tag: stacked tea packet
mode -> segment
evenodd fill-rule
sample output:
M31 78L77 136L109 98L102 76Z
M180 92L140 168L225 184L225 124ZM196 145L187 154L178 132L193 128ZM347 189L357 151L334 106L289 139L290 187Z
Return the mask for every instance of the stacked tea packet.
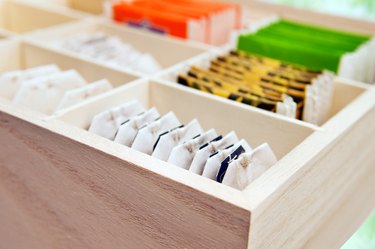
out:
M238 138L235 132L231 132L225 135L218 135L214 129L204 131L198 120L195 119L186 124L182 124L172 111L161 116L156 108L146 109L137 100L110 109L95 115L88 130L93 133L157 158L179 167L240 190L244 189L253 181L276 163L277 159L268 144L264 144L253 150L246 141Z
M294 22L287 20L278 20L254 32L240 35L238 39L238 50L245 51L250 53L269 57L293 64L300 65L313 70L329 70L343 77L364 82L371 83L375 82L375 39L369 36L340 31Z
M328 71L310 70L305 67L297 66L266 57L250 54L240 51L232 51L211 60L208 68L194 66L189 69L186 74L180 74L177 79L177 83L239 102L266 110L278 113L291 118L297 118L315 124L320 124L327 120L331 106L333 91L333 81L334 75Z
M139 0L133 1L119 1L114 4L113 9L113 16L114 20L136 27L150 30L154 32L165 34L196 41L217 45L226 44L229 40L231 32L235 29L241 28L242 15L240 6L236 4L205 0Z

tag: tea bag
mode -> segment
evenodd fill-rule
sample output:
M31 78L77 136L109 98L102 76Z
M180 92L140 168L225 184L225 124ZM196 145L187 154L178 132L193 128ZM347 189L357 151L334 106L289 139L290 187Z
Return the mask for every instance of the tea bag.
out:
M112 108L111 109L100 113L95 116L94 117L89 128L89 132L91 132L108 139L114 140L117 131L122 123L126 122L130 118L135 116L145 111L144 107L137 101L133 101L122 105Z
M153 147L159 137L162 133L167 132L180 126L181 124L173 112L169 112L169 113L157 120L149 124L143 128L139 130L132 145L132 148L146 154L151 155L153 150Z
M162 160L167 161L174 147L202 133L203 131L198 121L195 119L184 127L175 130L167 134L161 136L158 141L152 154L152 156Z
M248 153L245 153L239 156L239 158L235 160L230 163L228 168L223 179L222 183L228 186L241 190L245 188L253 181L261 175L267 170L271 167L277 163L277 159L272 150L268 144L263 144L252 151Z
M218 151L212 155L210 157L207 161L204 167L204 169L202 175L203 176L213 180L215 180L218 174L221 164L230 154L234 152L237 148L242 147L244 148L245 152L250 152L251 148L246 141L242 139L237 143L226 148Z
M12 71L0 74L0 96L10 100L14 98L14 96L24 81L31 80L36 78L50 75L58 73L61 71L58 66L54 65L44 65L46 66L41 66L24 70L20 70Z
M71 37L60 43L60 46L70 51L83 55L83 56L107 63L107 64L130 69L149 75L154 74L160 71L162 67L152 55L138 51L130 45L123 42L122 40L115 36L112 36L99 32L87 33Z
M190 169L189 168L194 157L196 152L198 151L199 147L208 142L213 140L217 135L216 130L212 129L188 141L173 148L170 155L168 159L168 162L177 166L181 168L188 169Z
M150 123L154 121L160 117L160 115L156 108L153 108L127 121L120 126L117 133L114 141L118 143L129 147L132 145L135 138L138 132L138 130Z
M66 92L73 89L81 87L87 84L80 74L73 70L61 72L49 76L41 77L26 81L23 82L19 90L12 101L16 104L22 105L34 110L47 114L52 114L63 97Z
M217 182L221 183L229 166L230 163L238 158L241 154L245 153L245 149L241 146L237 147L239 148L235 148L232 153L221 162L220 167L217 174L216 179Z
M290 118L294 118L295 119L297 115L297 105L294 101L293 98L285 94L283 94L282 99L283 97L283 102L277 102L276 111L277 113Z
M112 89L112 86L107 80L103 79L103 80L98 81L76 89L71 90L66 92L55 111L59 111L66 108L73 106L77 104L93 97L106 92Z
M214 141L204 145L198 150L193 160L189 170L197 174L202 175L207 159L208 160L209 156L216 152L217 152L217 150L225 148L229 146L238 142L238 138L235 132L231 132L228 134L223 138L217 141Z

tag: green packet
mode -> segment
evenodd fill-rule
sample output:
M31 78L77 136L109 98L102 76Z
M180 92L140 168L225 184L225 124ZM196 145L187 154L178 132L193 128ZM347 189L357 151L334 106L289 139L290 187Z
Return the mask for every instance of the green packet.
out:
M303 44L293 43L293 41L288 41L273 39L267 37L253 36L240 36L238 40L237 49L241 51L272 58L296 65L300 65L313 70L320 70L327 69L337 73L340 61L343 52L337 51L332 51L321 49L317 50L312 46L308 47Z
M337 31L325 28L293 22L286 20L282 20L263 28L255 33L241 35L238 40L237 49L246 52L269 57L297 65L301 65L314 70L322 70L327 69L337 73L339 68L340 62L343 55L347 53L356 51L361 44L369 41L370 37L361 35L354 34L347 32Z
M342 249L371 249L375 248L375 214L373 214L360 228L341 248Z
M283 39L293 39L293 42L312 44L318 47L322 47L331 49L344 51L344 52L356 50L363 42L354 41L343 39L328 39L323 35L317 34L314 32L301 32L297 32L293 29L287 28L271 25L272 26L262 29L256 33L256 35L265 36L271 36L277 37Z
M350 40L354 42L362 43L367 41L372 37L365 35L357 34L355 33L336 30L318 26L309 24L305 24L303 23L290 21L290 20L283 19L278 22L278 25L283 26L285 26L295 30L297 29L301 32L313 33L324 36L328 39L341 39Z

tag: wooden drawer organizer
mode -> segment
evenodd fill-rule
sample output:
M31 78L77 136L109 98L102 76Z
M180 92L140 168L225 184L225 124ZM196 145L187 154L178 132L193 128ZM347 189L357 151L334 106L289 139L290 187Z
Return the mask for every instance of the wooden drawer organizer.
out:
M53 116L47 117L18 107L5 100L0 100L0 240L8 248L258 248L339 248L374 208L375 202L372 191L375 174L373 149L375 145L375 88L369 85L337 78L330 120L320 127L290 119L181 86L173 82L174 75L193 63L202 63L216 51L202 45L161 37L106 23L99 18L83 18L77 22L35 32L0 42L0 71L34 66L53 62L65 69L75 68L90 82L105 77L117 86L114 90ZM89 133L85 129L94 115L102 110L137 98L146 107L156 106L162 113L173 110L184 123L197 117L204 128L215 128L222 133L234 130L254 147L268 141L280 161L242 192L230 188ZM150 51L167 69L152 77L145 77L123 69L110 67L61 50L54 44L60 37L88 30L100 30L118 35L142 51ZM368 23L353 25L363 31ZM65 9L61 13L71 13Z

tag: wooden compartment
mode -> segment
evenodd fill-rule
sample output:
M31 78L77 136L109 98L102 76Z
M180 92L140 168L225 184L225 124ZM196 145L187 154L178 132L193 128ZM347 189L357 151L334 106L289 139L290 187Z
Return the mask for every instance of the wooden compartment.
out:
M0 102L0 133L6 143L1 145L0 161L5 163L1 166L2 191L0 198L7 204L2 207L2 211L14 214L4 221L12 228L7 231L10 239L21 231L27 237L23 240L9 241L10 245L35 244L39 248L67 246L150 248L302 248L328 248L343 242L344 237L327 239L328 235L336 232L329 229L353 220L345 229L346 235L369 213L375 203L373 199L364 200L354 191L362 191L367 198L374 171L372 166L375 159L371 152L374 145L374 105L375 89L364 84L337 79L333 117L320 128L281 117L180 86L156 80L141 80L128 84L79 106L60 113L52 118L40 119L34 117L29 113ZM155 106L163 113L173 110L184 123L197 117L205 129L214 128L223 133L234 130L254 146L268 141L281 161L243 191L238 191L87 132L86 128L95 114L108 108L137 98L147 107ZM29 233L27 226L38 228L40 233ZM16 225L26 217L26 225ZM23 157L16 157L18 151L23 151ZM360 201L362 206L357 206L351 201ZM50 230L46 224L52 225L57 229ZM23 167L27 159L29 167ZM25 204L25 192L28 197Z
M0 42L0 72L56 62L63 69L76 68L89 82L106 77L119 88L50 117L44 116L13 105L0 98L0 240L8 248L241 248L261 249L266 248L339 248L373 210L375 200L373 196L375 129L375 90L373 86L337 78L330 120L318 127L184 87L172 82L177 73L183 71L192 63L203 63L216 52L204 53L208 48L191 43L143 33L128 28L106 23L102 19L96 18L35 32L19 39L26 41L6 40ZM243 191L233 189L92 134L85 130L95 113L137 98L147 107L156 106L162 114L173 110L184 123L197 117L205 129L213 128L222 133L234 130L254 147L268 141L280 161ZM152 53L168 69L155 77L141 79L122 85L137 78L139 74L97 63L60 49L54 45L63 37L84 31L97 30L116 35L141 50ZM298 20L366 33L374 32L370 23L292 9L283 6L265 10L264 16L275 13ZM255 19L263 19L263 14L259 11ZM250 8L259 6L250 1ZM248 1L237 1L245 5Z
M59 44L64 38L68 38L80 33L99 32L118 37L125 43L129 44L139 51L150 54L159 62L162 67L166 68L175 65L175 64L201 54L211 48L211 47L204 45L192 44L188 44L178 39L174 39L148 33L143 33L142 31L131 28L123 27L101 18L81 21L71 24L64 25L57 28L53 28L31 34L27 36L28 40L36 44L41 44L52 49L79 57L88 60L90 60L79 55L71 52L60 47ZM96 62L99 64L105 65L108 67L117 68L126 72L132 72L141 76L143 76L143 74L127 68L114 65L109 65L103 62Z
M0 60L0 73L14 70L31 68L34 67L51 64L55 64L64 70L74 69L84 77L87 82L94 82L103 79L109 80L113 87L118 87L135 80L139 78L135 75L129 74L113 69L106 68L91 62L87 62L71 56L63 54L21 41L17 39L11 39L0 43L0 53L2 56L2 60Z
M82 15L78 14L73 11L70 11L66 8L58 6L58 7L51 5L43 5L39 3L34 1L18 0L2 0L0 3L0 30L2 29L10 32L19 33L23 33L37 30L52 26L74 21L79 19L83 17Z

